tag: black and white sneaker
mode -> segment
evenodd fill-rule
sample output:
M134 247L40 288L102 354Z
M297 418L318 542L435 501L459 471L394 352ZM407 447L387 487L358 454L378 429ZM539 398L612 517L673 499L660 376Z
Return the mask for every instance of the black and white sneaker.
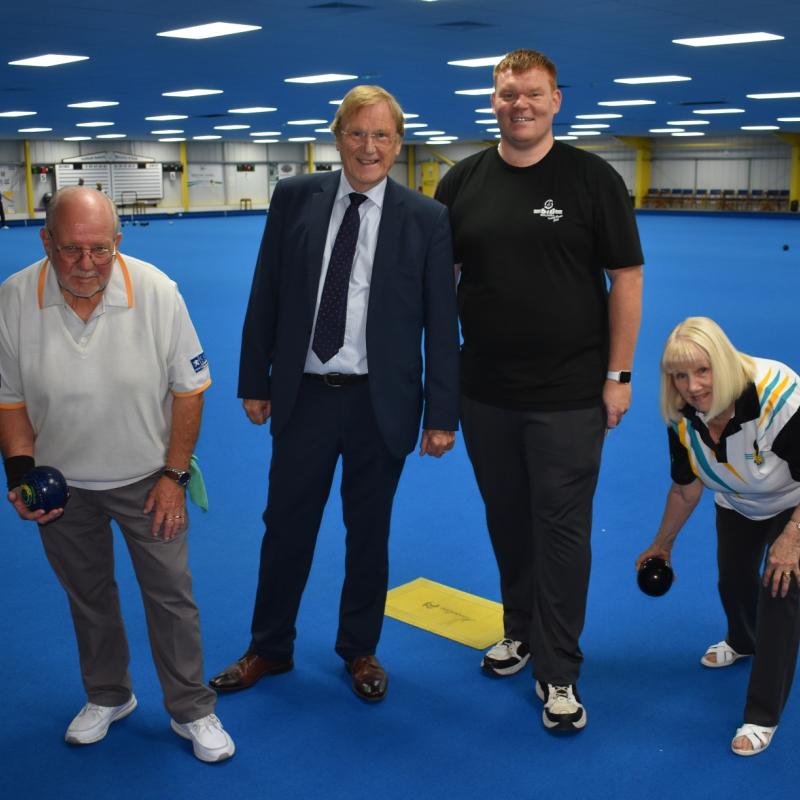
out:
M522 642L509 639L503 639L494 645L483 657L481 663L481 668L489 674L497 676L506 676L514 674L521 670L529 662L530 655L528 645Z
M550 731L556 733L571 733L579 731L585 727L587 720L587 714L574 685L560 685L546 684L536 681L536 694L544 703L542 718L544 726Z

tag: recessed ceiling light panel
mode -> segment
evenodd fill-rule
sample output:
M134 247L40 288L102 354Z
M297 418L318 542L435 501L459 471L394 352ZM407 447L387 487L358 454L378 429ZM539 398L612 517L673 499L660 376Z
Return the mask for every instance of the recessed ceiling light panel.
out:
M469 59L448 61L448 65L474 68L479 67L494 66L504 59L506 55L499 55L501 56L496 56L476 58Z
M195 89L182 90L169 92L163 92L161 96L170 97L190 98L192 97L205 96L218 94L222 94L223 90L197 88Z
M674 82L690 81L691 77L676 75L663 75L659 76L639 77L634 77L614 79L615 83L634 85L645 84L654 84Z
M762 32L723 35L678 39L672 40L673 43L695 47L715 46L719 46L769 41L782 40L783 36Z
M261 30L261 26L247 25L222 22L213 22L201 25L167 31L157 33L156 35L162 37L178 38L198 40L248 32L257 30Z
M67 107L72 108L94 109L94 108L118 106L120 102L114 101L104 101L97 100L93 101L89 101L73 103L68 104Z
M318 75L302 76L284 79L284 82L306 84L312 84L350 80L354 80L359 77L355 75L332 73L327 73Z
M8 62L9 65L21 66L44 67L51 67L79 61L88 60L89 56L62 55L60 54L47 54L39 56L25 59Z

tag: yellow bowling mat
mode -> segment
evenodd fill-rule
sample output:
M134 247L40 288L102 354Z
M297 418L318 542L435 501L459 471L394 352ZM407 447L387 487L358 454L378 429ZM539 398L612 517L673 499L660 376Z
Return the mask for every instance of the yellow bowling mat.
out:
M388 591L385 615L477 649L483 650L503 638L502 604L452 588L424 578L417 579Z

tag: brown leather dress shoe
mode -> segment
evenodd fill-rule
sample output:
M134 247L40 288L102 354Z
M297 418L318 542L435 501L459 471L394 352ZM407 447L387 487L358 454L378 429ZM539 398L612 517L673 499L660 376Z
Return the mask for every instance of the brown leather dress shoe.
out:
M383 700L386 695L388 687L388 675L374 655L369 655L355 658L345 662L346 669L352 678L352 688L356 695L367 702L377 702Z
M290 671L293 667L292 659L282 661L265 659L258 655L247 653L221 672L210 679L209 685L216 690L221 692L242 690L249 688L265 675L276 675Z

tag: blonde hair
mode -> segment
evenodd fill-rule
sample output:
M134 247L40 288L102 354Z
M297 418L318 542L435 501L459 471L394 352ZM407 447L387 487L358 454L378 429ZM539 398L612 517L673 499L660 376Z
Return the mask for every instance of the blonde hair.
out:
M493 74L495 87L496 87L498 75L505 71L510 70L514 73L519 73L534 69L541 69L549 74L553 90L557 89L557 69L553 61L540 52L528 49L517 49L507 54L494 68Z
M372 85L359 85L352 88L345 96L337 111L330 130L338 137L346 121L355 113L365 107L377 104L381 102L386 102L395 121L396 132L402 140L404 133L404 119L402 109L394 96L380 86Z
M686 404L676 389L673 378L676 372L696 364L706 357L711 368L713 392L712 404L705 416L711 418L717 416L735 401L754 378L756 367L754 360L749 356L736 350L720 326L708 317L689 317L674 328L667 338L660 364L660 393L659 398L661 415L667 423L678 421L682 415L681 410Z

